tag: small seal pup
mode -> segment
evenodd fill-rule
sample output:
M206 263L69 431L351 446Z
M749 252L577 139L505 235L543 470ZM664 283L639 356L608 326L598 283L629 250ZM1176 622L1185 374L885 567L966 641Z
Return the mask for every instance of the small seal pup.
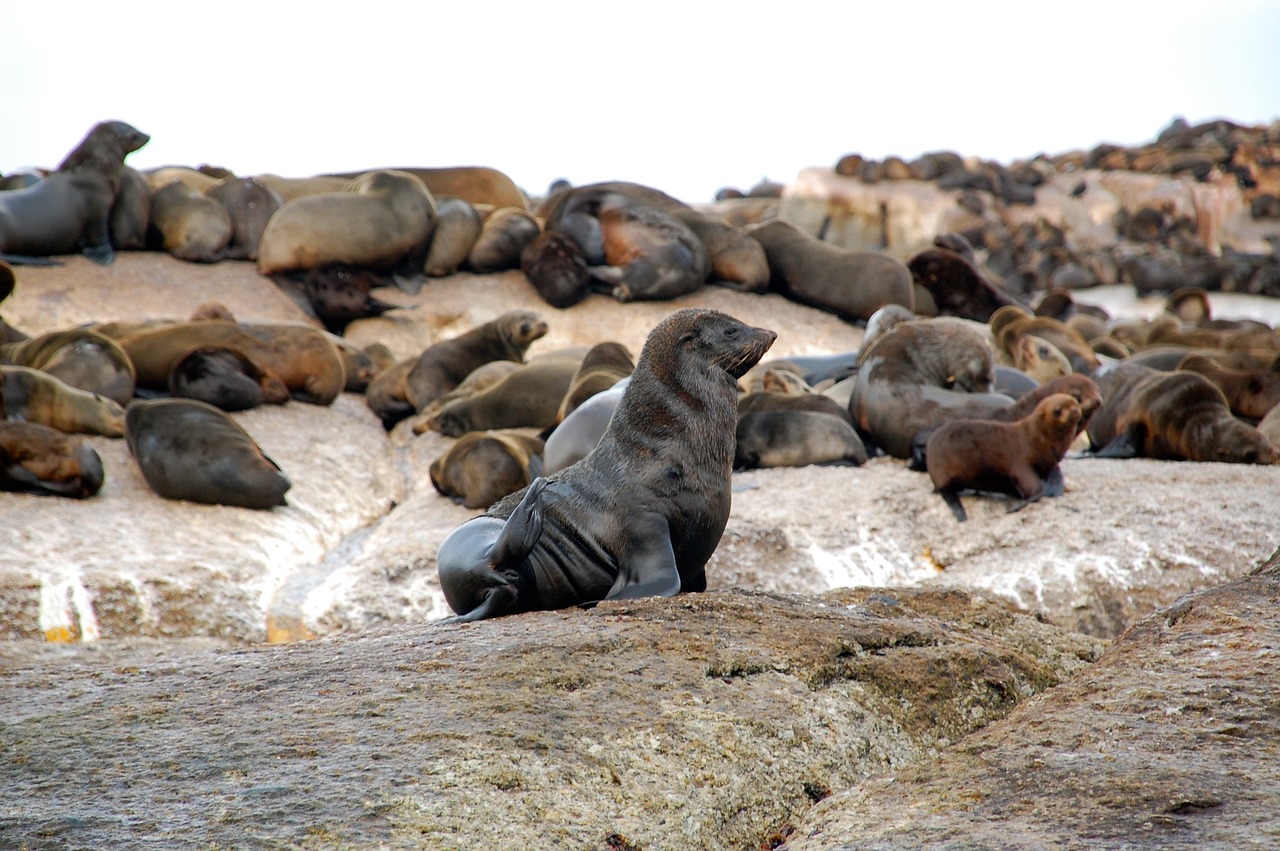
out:
M104 470L98 453L84 441L53 428L35 423L0 420L0 491L12 491L77 498L83 498L97 494L104 481Z
M650 332L620 404L597 448L581 461L499 501L488 513L461 525L441 544L437 558L440 586L458 622L594 602L706 590L705 566L718 544L729 516L739 378L761 358L777 337L773 331L752 327L716 310L685 309L669 315Z
M176 398L136 401L127 408L125 418L125 437L145 481L162 498L261 509L287 504L284 495L292 484L274 461L265 455L251 436L224 412L213 406L196 400Z

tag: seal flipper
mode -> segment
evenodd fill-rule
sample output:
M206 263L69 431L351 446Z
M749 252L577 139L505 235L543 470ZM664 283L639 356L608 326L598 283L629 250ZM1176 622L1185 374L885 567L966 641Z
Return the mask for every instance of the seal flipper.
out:
M541 536L543 529L543 516L540 502L541 494L549 482L546 478L538 477L529 487L520 502L505 523L488 556L488 564L495 571L504 567L513 568L521 563L527 558Z
M632 599L655 596L671 597L681 591L681 579L671 543L669 525L665 517L659 514L653 514L630 525L631 529L630 544L620 565L617 579L604 599Z
M1124 459L1139 457L1139 452L1144 436L1144 427L1140 424L1134 424L1113 439L1110 443L1093 453L1092 457L1099 458L1120 458Z
M1049 497L1061 497L1065 492L1065 480L1062 472L1059 466L1055 465L1052 471L1047 475L1043 481L1043 495Z
M959 498L958 491L952 488L945 488L937 491L952 512L958 522L965 522L967 519L967 514Z

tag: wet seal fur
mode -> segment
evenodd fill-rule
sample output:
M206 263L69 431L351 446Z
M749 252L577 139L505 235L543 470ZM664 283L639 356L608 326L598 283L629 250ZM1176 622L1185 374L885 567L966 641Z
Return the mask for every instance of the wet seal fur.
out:
M126 440L148 486L162 498L258 509L268 509L286 504L285 495L292 483L275 462L265 455L251 436L224 412L203 402L187 399L157 399L132 403L126 411Z
M73 254L81 251L93 261L104 265L113 262L115 252L111 242L109 221L111 208L119 189L125 156L143 146L151 138L125 122L111 121L96 124L53 173L28 188L0 193L0 251L11 259Z
M953 419L940 426L930 438L927 447L927 471L936 489L960 523L968 519L958 494L965 489L1011 495L1019 500L1011 510L1015 510L1046 495L1055 496L1062 494L1062 481L1058 466L1076 436L1081 410L1076 400L1068 394L1054 394L1042 399L1030 415L1012 422L970 419Z
M10 421L0 421L0 490L78 498L85 498L98 493L104 481L104 470L98 453L82 440L50 427L34 423Z
M543 441L536 436L517 430L473 431L456 440L446 453L435 460L429 467L430 480L438 492L469 508L487 508L498 500L529 485L542 471L541 456L544 446Z
M777 337L773 331L748 326L718 311L687 309L672 314L651 331L611 424L595 450L578 463L502 500L483 516L464 523L441 544L437 559L441 587L459 622L594 602L706 590L705 565L717 546L729 516L737 400L737 379L759 360Z

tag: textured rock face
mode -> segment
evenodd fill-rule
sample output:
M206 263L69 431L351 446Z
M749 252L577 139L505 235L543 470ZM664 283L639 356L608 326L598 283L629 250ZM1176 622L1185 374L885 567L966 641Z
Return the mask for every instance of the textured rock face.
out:
M233 651L190 648L181 642L53 646L21 642L0 646L0 700L6 708L0 752L6 766L6 817L0 821L0 846L123 847L153 841L167 846L461 848L536 847L616 847L713 849L757 847L777 836L816 800L888 770L937 759L938 752L1087 665L1101 651L1097 642L1050 627L995 600L956 591L885 592L867 588L812 598L725 592L511 617L465 626L416 625L290 645Z
M345 394L329 408L295 402L233 415L293 480L288 507L266 512L165 501L148 490L122 439L89 438L108 472L102 494L83 502L0 492L0 637L65 639L205 635L241 641L288 640L399 622L419 622L448 615L435 575L435 549L456 526L475 514L436 494L426 469L450 444L436 433L414 436L407 422L387 436L360 396ZM761 470L735 474L733 514L707 573L712 587L812 593L849 585L953 584L990 591L1066 627L1111 637L1151 610L1186 592L1229 579L1280 545L1272 497L1280 483L1280 468L1145 461L1075 460L1064 463L1068 493L1008 515L1001 501L965 497L971 521L957 525L924 477L894 459L878 458L859 468L825 467ZM858 347L863 331L826 314L781 299L710 288L675 302L619 305L599 295L563 312L545 306L518 272L488 276L460 275L431 282L418 296L378 291L405 306L382 317L353 323L348 336L360 345L385 340L401 357L517 307L540 310L551 327L529 355L615 338L637 354L649 329L678 306L711 306L780 332L771 355L841 353ZM72 257L65 268L21 269L17 292L0 306L6 320L31 333L103 319L184 317L203 301L222 300L242 321L301 320L301 311L247 263L185 264L161 254L122 254L110 268Z
M938 757L828 799L798 826L785 847L794 851L917 847L1016 848L1061 846L1218 848L1271 846L1280 838L1280 722L1274 686L1280 676L1280 561L1278 552L1261 572L1187 597L1146 617L1117 640L1100 661L1062 685L1031 700Z

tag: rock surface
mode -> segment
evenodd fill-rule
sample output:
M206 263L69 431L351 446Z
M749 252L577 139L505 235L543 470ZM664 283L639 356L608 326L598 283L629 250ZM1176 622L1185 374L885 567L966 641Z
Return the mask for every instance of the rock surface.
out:
M103 493L84 502L1 492L0 637L66 640L142 636L216 636L235 641L288 640L391 623L438 618L448 613L435 581L435 548L452 529L474 514L434 492L425 469L449 444L436 433L415 437L405 422L388 437L359 395L345 394L329 409L295 402L234 415L294 481L287 507L268 512L164 501L148 490L122 440L91 438L108 471ZM965 498L972 520L957 525L923 477L892 458L878 458L859 468L817 467L736 473L733 515L707 573L712 587L812 593L849 585L955 584L991 591L1062 626L1108 637L1185 592L1229 579L1280 545L1274 507L1280 469L1232 465L1067 459L1067 494L1008 515L1001 501ZM463 274L430 282L417 296L379 290L404 308L352 324L347 337L361 345L382 340L402 357L516 307L540 310L552 328L529 354L616 338L637 354L648 330L670 311L685 305L712 306L780 332L771 356L843 352L859 346L862 329L774 295L747 295L710 287L676 302L619 304L598 295L564 312L544 305L518 272L486 276ZM304 321L306 316L248 263L186 264L162 254L122 254L110 268L72 257L63 268L20 268L17 291L0 306L4 319L30 333L106 319L184 317L201 302L220 299L243 321Z
M63 646L17 642L0 643L0 763L5 767L0 846L8 847L463 848L755 848L776 839L813 801L887 771L936 760L943 749L1086 666L1100 651L1099 642L1053 628L990 597L950 591L862 589L810 598L741 592L708 593L498 619L467 626L410 625L277 647L229 650L142 640Z
M1060 686L1020 704L1015 711L926 763L919 763L827 799L797 827L785 846L789 851L940 847L974 849L1074 847L1139 848L1212 848L1274 847L1280 839L1280 711L1274 687L1280 676L1280 560L1278 551L1259 572L1190 596L1139 621L1106 651L1101 660Z

